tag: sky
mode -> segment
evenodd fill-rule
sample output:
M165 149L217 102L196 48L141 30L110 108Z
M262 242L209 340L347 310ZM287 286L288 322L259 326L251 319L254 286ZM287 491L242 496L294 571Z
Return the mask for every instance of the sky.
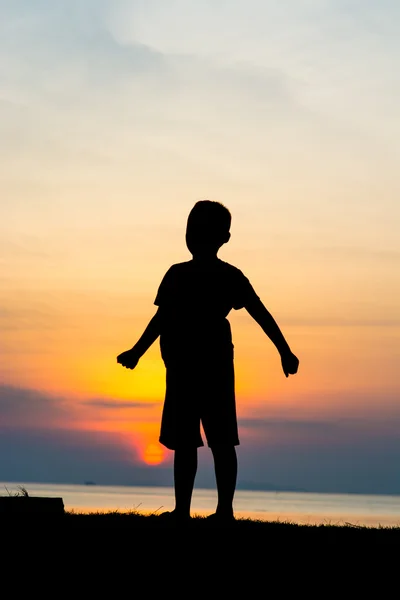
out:
M239 424L239 485L325 492L400 493L400 278L400 215L398 166L400 157L400 4L394 0L126 0L0 0L0 480L119 484L172 484L172 453L157 443L165 386L165 371L156 342L132 372L116 364L116 356L136 343L156 309L153 302L164 273L174 263L191 259L184 240L187 215L196 201L207 198L224 203L232 213L231 241L220 250L219 257L241 269L278 323L300 363L298 375L285 379L275 347L244 309L229 314L235 345L236 390ZM214 486L210 451L201 449L197 485Z

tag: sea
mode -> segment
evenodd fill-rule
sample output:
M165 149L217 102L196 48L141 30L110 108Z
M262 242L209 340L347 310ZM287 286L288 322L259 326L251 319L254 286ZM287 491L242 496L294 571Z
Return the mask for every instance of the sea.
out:
M274 521L304 524L322 524L379 527L400 527L400 496L348 494L334 494L295 492L252 491L236 490L234 507L236 518L250 518L265 521ZM63 499L65 510L78 513L118 511L124 512L133 510L143 514L160 513L174 508L174 491L172 487L107 486L92 484L80 485L21 482L0 482L0 495L19 494L24 488L30 496L59 497ZM192 515L208 515L215 511L217 498L215 489L194 489L192 503Z

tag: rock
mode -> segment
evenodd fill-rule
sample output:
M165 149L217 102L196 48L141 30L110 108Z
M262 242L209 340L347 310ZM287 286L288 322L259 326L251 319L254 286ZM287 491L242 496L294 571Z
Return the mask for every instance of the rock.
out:
M56 497L17 496L5 496L0 498L0 516L34 515L47 516L60 516L65 514L63 499Z

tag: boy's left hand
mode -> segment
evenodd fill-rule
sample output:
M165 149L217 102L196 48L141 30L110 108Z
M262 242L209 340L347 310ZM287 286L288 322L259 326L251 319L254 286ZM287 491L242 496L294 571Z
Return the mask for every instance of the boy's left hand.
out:
M288 352L290 353L281 356L282 368L286 377L288 377L290 373L292 375L297 373L299 364L299 360L292 352Z

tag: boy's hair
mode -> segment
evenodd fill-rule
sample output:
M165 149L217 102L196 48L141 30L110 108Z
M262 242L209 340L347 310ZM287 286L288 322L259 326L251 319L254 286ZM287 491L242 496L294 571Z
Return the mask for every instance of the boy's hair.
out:
M228 233L231 225L231 213L224 205L218 202L209 200L201 200L196 203L189 214L188 221L188 226L196 227L203 226L211 233L219 236Z

